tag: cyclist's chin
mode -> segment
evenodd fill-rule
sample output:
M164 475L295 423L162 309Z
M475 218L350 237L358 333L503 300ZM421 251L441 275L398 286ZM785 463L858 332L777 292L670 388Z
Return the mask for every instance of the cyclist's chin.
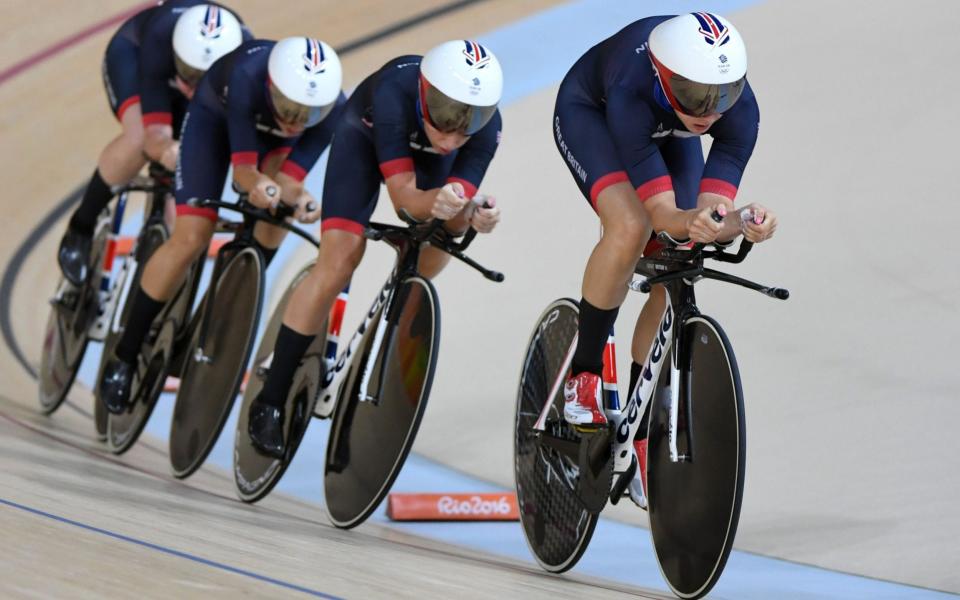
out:
M290 137L295 136L302 134L305 129L304 124L294 123L288 123L278 119L278 124L282 133L286 136Z

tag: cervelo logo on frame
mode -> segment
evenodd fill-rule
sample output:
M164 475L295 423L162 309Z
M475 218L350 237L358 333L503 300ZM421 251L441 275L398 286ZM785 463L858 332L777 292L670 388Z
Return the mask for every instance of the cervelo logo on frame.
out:
M510 515L511 507L508 497L504 495L496 500L485 500L479 496L473 496L466 500L458 500L444 494L437 502L437 511L442 515L484 516L499 515Z
M483 46L476 42L468 40L464 40L465 48L463 52L466 64L477 69L481 69L487 66L490 61L490 55Z
M700 25L699 31L703 36L705 42L712 46L718 45L721 46L726 44L730 39L730 30L718 17L712 14L704 12L699 12L695 13L691 13L698 21Z
M316 74L324 72L325 68L325 58L322 45L318 40L311 38L304 38L306 42L306 50L304 55L302 56L304 68L309 74Z
M219 38L222 32L223 28L220 8L211 4L206 10L203 21L201 23L201 36L208 39L215 39Z
M648 358L643 368L641 376L636 385L633 396L629 404L628 416L620 423L616 435L618 443L623 444L629 439L631 427L637 420L640 415L640 405L646 401L655 373L659 374L658 366L665 354L664 350L668 342L668 338L673 322L673 311L669 299Z

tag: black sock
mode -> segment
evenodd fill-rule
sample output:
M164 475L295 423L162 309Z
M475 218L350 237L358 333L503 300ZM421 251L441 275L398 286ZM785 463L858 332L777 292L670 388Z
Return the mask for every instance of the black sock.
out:
M575 375L582 372L589 372L598 375L602 375L603 364L602 357L604 348L619 311L619 307L611 309L599 309L582 298L580 302L580 310L578 332L578 342L572 362L571 372Z
M263 388L260 393L261 400L270 406L283 407L294 375L304 355L316 336L301 334L282 323L278 335L270 368Z
M124 325L124 332L114 351L117 358L129 364L135 364L144 340L149 331L154 319L162 309L166 302L153 299L139 286L135 293L128 318Z
M85 191L81 204L74 212L70 221L70 228L75 231L89 235L93 233L99 215L114 195L111 188L102 178L99 170L95 170Z
M634 439L637 441L647 438L647 434L650 408L652 404L651 402L641 417L640 424ZM629 393L633 395L634 389L643 371L643 366L635 362L632 362L630 376Z
M261 252L265 260L265 265L269 266L277 252L279 248L269 248L264 246L258 241L254 238L254 243Z

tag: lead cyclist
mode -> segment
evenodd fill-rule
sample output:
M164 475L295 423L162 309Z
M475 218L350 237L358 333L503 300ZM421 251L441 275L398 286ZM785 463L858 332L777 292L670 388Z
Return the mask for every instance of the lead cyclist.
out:
M758 103L746 78L747 56L741 36L729 21L712 13L699 12L676 16L659 16L640 19L590 49L569 71L559 89L553 120L555 143L583 195L600 218L604 230L587 263L583 281L577 345L564 389L566 421L587 432L609 426L601 401L602 352L640 257L658 249L651 232L667 232L673 238L705 243L731 241L742 233L751 243L770 239L778 225L775 214L757 203L733 210L738 186L757 139L759 120ZM655 286L640 314L632 338L631 393L638 380L667 301L663 286ZM646 508L647 413L643 415L633 443L639 467L628 489L632 501ZM705 162L700 137L708 133L714 140ZM711 218L715 212L724 217L721 223Z

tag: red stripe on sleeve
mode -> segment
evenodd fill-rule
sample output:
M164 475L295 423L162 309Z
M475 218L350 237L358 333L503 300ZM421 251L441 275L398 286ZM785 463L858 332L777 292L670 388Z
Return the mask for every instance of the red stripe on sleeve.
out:
M414 172L414 164L412 158L406 157L380 163L379 167L384 178L385 179L397 174L407 172Z
M307 172L299 165L289 160L286 160L279 171L301 182L305 179Z
M348 219L340 218L329 218L321 221L321 232L333 229L338 230L346 231L362 237L365 227L359 223Z
M728 182L719 179L711 178L703 178L700 184L699 193L711 193L721 195L733 201L737 194L738 188Z
M257 166L258 153L254 151L250 152L234 152L231 156L231 162L234 166L249 165Z
M591 186L590 193L590 201L595 210L598 196L606 188L617 183L629 181L626 171L616 171L618 172L609 173L601 177Z
M651 197L657 194L673 190L672 181L669 175L665 175L653 179L643 184L635 190L640 200L644 202Z
M144 126L157 125L172 125L172 114L167 112L154 112L150 113L144 114L142 118L142 122Z
M472 183L466 180L456 177L450 177L447 179L447 183L459 183L463 186L465 194L467 198L472 198L476 195L477 189Z

